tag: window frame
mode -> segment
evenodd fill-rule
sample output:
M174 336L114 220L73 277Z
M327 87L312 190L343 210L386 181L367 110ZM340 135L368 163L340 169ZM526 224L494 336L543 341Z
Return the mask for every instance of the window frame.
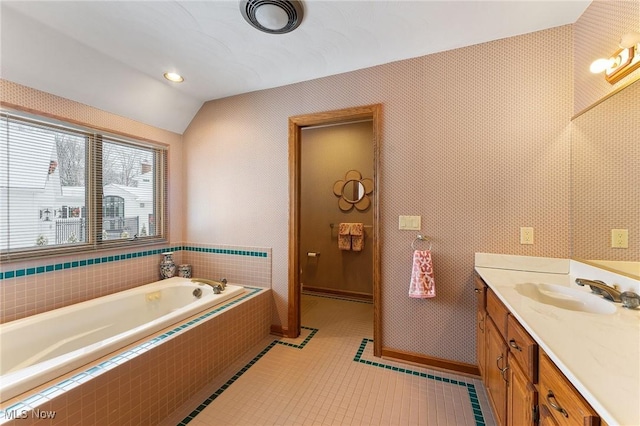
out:
M148 139L119 134L113 131L107 131L94 127L74 123L55 118L10 109L3 106L0 110L0 121L17 121L26 124L85 135L85 210L88 217L86 228L87 238L85 242L70 244L59 244L43 247L10 248L6 250L0 249L0 261L8 261L25 260L74 254L93 253L108 250L133 248L141 246L164 244L168 242L168 210L167 201L168 179L168 145ZM154 227L156 235L141 236L137 235L127 239L116 239L102 240L103 216L102 155L103 143L114 143L129 147L152 150L153 160Z

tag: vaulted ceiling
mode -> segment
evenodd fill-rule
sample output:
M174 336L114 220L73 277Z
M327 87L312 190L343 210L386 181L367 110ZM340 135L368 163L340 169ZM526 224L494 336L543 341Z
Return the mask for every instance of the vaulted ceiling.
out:
M181 134L205 101L285 85L541 30L575 22L589 4L590 0L517 1L400 1L337 1L305 0L303 24L291 33L278 35L262 33L249 25L241 15L238 1L216 0L200 1L0 1L1 34L0 71L2 78ZM171 83L162 77L166 71L176 71L186 78L182 84Z

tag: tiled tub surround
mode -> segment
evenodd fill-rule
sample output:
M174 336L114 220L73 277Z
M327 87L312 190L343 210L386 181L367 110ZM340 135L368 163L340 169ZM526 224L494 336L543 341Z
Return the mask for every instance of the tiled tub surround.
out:
M192 263L194 277L215 278L225 277L230 281L250 286L271 287L271 248L266 248L182 243L183 245L159 246L86 254L16 262L1 262L0 267L0 323L7 322L147 284L160 279L159 266L163 252L172 251L175 264Z
M186 243L182 249L182 263L192 264L193 277L208 277L216 279L227 278L229 282L243 283L243 285L271 288L272 248L222 245L213 245Z
M246 293L210 310L206 310L186 320L169 327L154 335L141 340L92 364L80 368L33 391L1 405L0 422L23 425L37 423L36 412L55 412L55 417L51 424L105 424L124 425L157 424L214 379L239 357L267 336L269 332L271 316L271 295L268 289L246 287Z
M204 310L209 309L245 292L243 287L230 284L219 294L215 294L210 286L193 283L187 278L174 277L128 290L3 324L0 328L0 402L7 400L97 359ZM193 293L200 290L200 297Z
M640 292L640 281L577 262L572 260L477 253L475 263L477 272L568 379L591 405L607 424L640 425L640 363L640 310L627 310L617 303L614 314L597 314L566 310L537 302L521 295L515 290L518 283L541 283L565 286L590 293L589 288L575 285L576 277L601 280L609 284L618 284L622 291L628 290Z

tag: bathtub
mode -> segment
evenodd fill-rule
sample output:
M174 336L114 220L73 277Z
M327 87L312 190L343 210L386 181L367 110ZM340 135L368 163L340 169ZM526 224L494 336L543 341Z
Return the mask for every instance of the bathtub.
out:
M229 284L221 294L215 294L210 286L193 283L188 279L175 277L161 281L7 323L0 325L0 402L5 401L161 330L173 324L246 292L242 286ZM196 289L202 290L199 298L193 294Z

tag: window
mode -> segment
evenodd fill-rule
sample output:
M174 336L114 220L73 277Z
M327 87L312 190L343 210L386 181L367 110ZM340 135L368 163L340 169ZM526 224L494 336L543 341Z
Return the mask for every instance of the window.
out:
M162 146L142 141L120 139L110 135L56 122L45 122L33 117L19 116L3 111L0 117L0 255L3 259L29 257L64 252L164 241L165 226L166 172L166 151Z

